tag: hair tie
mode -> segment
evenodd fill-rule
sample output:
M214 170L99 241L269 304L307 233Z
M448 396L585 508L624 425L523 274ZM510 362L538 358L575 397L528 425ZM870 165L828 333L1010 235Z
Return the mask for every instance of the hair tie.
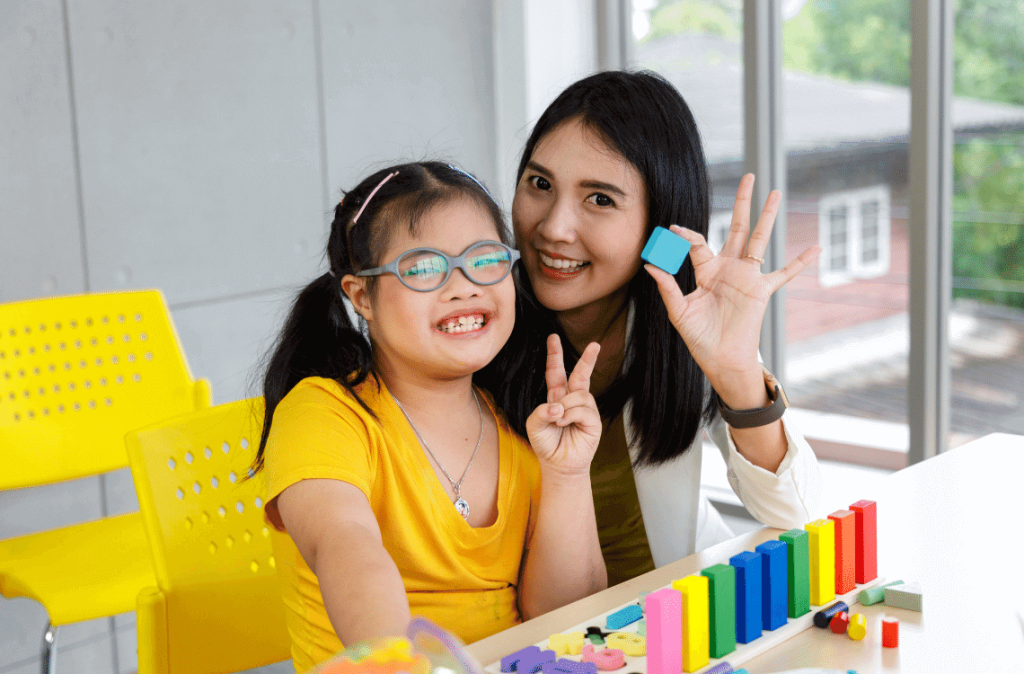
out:
M458 172L466 176L479 186L497 206L497 203L493 196L482 183L474 176L470 173L452 164L446 164L449 168Z
M396 171L389 174L381 180L364 201L359 210L353 219L352 224L354 226L370 201L373 197L381 188L381 187L393 177L400 172Z

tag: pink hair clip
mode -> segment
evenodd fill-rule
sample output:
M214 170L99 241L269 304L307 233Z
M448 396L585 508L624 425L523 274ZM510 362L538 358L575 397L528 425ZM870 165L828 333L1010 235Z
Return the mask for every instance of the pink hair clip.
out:
M364 201L359 210L353 219L352 224L356 224L356 223L369 202L381 187L393 177L400 172L396 171L391 173L381 180Z

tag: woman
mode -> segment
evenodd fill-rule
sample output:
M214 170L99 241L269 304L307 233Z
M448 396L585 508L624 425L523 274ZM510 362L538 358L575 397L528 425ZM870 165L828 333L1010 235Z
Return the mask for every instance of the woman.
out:
M515 335L500 359L517 360L516 387L490 385L514 427L522 431L530 411L543 400L544 390L537 363L544 356L544 336L557 331L569 354L578 354L591 341L602 344L590 390L597 396L605 431L592 464L592 481L602 548L610 586L733 536L700 490L700 430L705 427L727 461L729 482L751 514L766 525L784 528L800 527L812 518L821 489L817 462L809 446L783 415L785 398L758 361L759 330L770 295L810 263L821 249L811 248L780 270L762 275L760 266L781 198L772 192L752 233L748 227L753 175L741 180L728 241L717 256L706 246L710 187L696 123L679 93L660 76L647 72L605 72L572 84L544 112L525 145L511 214L526 277ZM655 226L669 228L692 245L689 257L675 277L641 261L640 252Z

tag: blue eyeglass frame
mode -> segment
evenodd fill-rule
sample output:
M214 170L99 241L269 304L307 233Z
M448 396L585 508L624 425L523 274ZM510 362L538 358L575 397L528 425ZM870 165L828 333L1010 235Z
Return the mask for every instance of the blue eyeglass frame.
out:
M453 257L439 250L431 248L418 248L410 249L402 253L390 263L377 267L360 271L354 274L358 277L378 276L388 273L394 274L405 287L417 292L432 292L444 286L455 269L461 269L468 280L477 285L485 286L497 284L504 280L511 272L515 264L521 257L519 251L499 241L484 240L473 243L463 251L460 255ZM413 287L402 278L398 266L399 261L407 255L416 252L427 252L443 257L447 264L447 271L443 279L437 286L427 289ZM465 263L467 254L475 248L486 245L493 245L498 246L509 252L510 262L508 270L500 279L487 283L481 283L475 280Z

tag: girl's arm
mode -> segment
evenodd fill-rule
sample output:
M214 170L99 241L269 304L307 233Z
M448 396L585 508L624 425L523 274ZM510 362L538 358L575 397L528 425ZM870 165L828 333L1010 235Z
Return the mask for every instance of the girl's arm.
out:
M303 558L317 577L327 612L337 635L346 646L363 640L388 636L404 636L410 619L410 610L401 576L394 562L383 546L379 527L364 493L350 483L329 479L307 479L288 487L277 497L277 507L286 528Z
M541 493L536 526L525 551L519 591L520 607L525 621L601 590L607 586L607 576L598 538L590 476L590 464L600 439L601 423L595 400L589 391L590 379L600 346L594 343L587 347L570 378L566 379L561 344L556 335L548 338L548 353L545 377L548 385L548 403L538 407L527 421L527 431L541 468Z

